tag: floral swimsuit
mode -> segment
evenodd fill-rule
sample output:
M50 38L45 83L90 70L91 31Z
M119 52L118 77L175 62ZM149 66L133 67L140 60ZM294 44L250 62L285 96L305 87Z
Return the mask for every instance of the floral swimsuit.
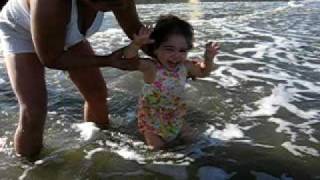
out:
M155 80L152 84L145 83L142 90L142 94L139 101L138 118L138 125L139 129L142 134L146 131L154 133L160 136L163 140L168 142L176 138L180 132L184 121L183 117L186 113L186 105L184 101L184 90L186 82L187 70L184 64L180 64L176 67L174 71L170 71L157 62L156 66L157 70Z

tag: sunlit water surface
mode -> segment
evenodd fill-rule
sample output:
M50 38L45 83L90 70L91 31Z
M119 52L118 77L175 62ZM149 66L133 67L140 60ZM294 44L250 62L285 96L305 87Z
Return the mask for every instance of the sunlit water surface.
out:
M162 152L150 152L136 131L135 109L142 82L141 74L134 72L126 72L108 68L102 69L109 88L109 102L112 124L109 130L100 131L89 123L82 123L82 100L67 76L62 71L47 70L47 79L49 98L49 110L44 138L45 147L38 160L34 163L16 157L13 150L13 135L17 124L18 106L8 80L2 58L0 66L0 179L157 179L271 179L320 179L320 125L319 121L320 117L320 2L314 1L292 2L217 2L193 3L137 5L143 23L152 23L161 14L174 13L194 24L196 39L195 47L190 54L190 58L202 55L204 43L211 40L221 43L221 51L216 60L218 68L207 78L190 81L186 89L188 107L187 121L202 132L202 137L197 144L182 146ZM117 48L127 45L129 41L119 28L112 14L106 14L103 29L89 40L98 54L106 54Z

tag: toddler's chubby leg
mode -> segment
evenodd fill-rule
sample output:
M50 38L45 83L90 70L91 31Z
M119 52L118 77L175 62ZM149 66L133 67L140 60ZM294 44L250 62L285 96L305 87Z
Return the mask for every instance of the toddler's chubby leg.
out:
M165 142L162 140L160 136L150 131L145 131L144 133L144 137L146 141L146 143L150 146L151 146L152 151L153 150L159 150L165 147Z
M191 127L187 124L184 124L181 130L181 134L180 138L186 143L193 143L197 141L199 137L199 133L196 129Z

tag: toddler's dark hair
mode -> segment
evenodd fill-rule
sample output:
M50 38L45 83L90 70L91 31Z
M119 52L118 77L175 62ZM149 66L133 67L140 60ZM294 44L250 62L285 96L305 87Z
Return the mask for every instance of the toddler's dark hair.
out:
M148 48L149 52L151 52L151 55L154 56L153 52L156 49L160 46L160 44L168 40L169 36L175 34L184 36L187 42L189 50L193 47L193 41L194 31L192 25L187 22L174 15L169 14L167 15L161 15L157 21L154 29L150 36L150 38L154 40L154 43L149 45Z

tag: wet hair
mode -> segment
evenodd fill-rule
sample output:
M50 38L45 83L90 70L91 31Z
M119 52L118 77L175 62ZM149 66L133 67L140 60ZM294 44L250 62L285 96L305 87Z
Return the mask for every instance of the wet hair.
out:
M167 15L161 15L157 21L152 33L151 32L150 38L154 40L154 43L149 45L148 47L148 51L151 52L152 57L156 57L155 56L153 52L164 42L168 40L169 36L174 35L182 35L186 40L188 47L190 50L193 46L193 41L194 31L192 25L187 22L174 15L169 14Z

